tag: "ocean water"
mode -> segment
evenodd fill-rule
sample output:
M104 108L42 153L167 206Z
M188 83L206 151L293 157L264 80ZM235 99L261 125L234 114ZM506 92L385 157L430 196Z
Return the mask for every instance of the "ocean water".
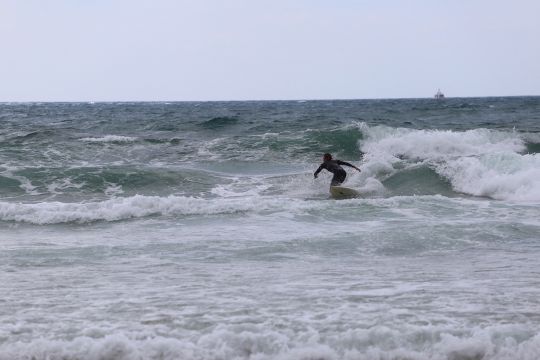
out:
M0 359L68 360L73 359L293 359L316 360L359 359L425 360L540 359L540 97L534 97L329 101L140 103L0 103ZM362 191L363 198L332 200L327 192L331 176L326 172L312 178L324 152L357 165L361 172L350 169L345 185Z

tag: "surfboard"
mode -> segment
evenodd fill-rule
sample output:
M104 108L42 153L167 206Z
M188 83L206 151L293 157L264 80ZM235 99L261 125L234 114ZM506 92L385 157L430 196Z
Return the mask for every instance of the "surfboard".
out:
M354 189L340 186L331 186L330 189L330 193L333 198L338 199L352 198L361 196L360 192Z

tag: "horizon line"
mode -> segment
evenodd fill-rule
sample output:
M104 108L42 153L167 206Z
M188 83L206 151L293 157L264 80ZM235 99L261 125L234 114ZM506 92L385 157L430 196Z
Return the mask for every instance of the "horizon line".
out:
M396 97L380 98L376 97L372 98L302 98L280 99L247 99L241 100L235 99L213 100L23 100L5 101L1 99L0 104L10 104L17 103L21 104L28 103L167 103L210 102L267 102L310 101L348 101L371 100L422 100L431 99L439 101L443 101L447 99L483 98L497 98L520 97L540 97L540 93L539 95L498 95L476 96L446 96L442 99L437 99L433 96L429 97Z

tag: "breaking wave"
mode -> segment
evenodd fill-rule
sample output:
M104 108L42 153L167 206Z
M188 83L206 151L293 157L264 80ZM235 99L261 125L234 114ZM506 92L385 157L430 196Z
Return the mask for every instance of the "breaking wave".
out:
M34 359L39 360L76 360L105 359L126 360L130 359L167 360L179 359L194 360L230 359L291 360L351 360L355 359L370 360L470 360L474 359L511 360L532 360L540 357L540 335L530 329L513 325L503 325L465 330L447 328L440 326L410 326L400 329L378 326L366 329L353 329L338 333L327 333L313 329L296 334L293 330L282 332L247 324L231 326L217 326L213 331L196 337L130 336L123 333L112 334L102 337L81 336L70 340L56 340L36 339L28 343L13 343L0 346L0 360Z
M365 155L363 168L369 174L376 176L387 173L392 174L414 166L427 166L432 169L440 176L448 181L456 192L477 196L483 196L501 200L520 201L540 201L540 154L525 153L527 149L525 141L520 133L485 129L478 129L463 131L439 130L416 130L381 126L369 127L364 124L359 124L366 135L366 139L360 146Z
M48 224L74 222L84 223L102 220L113 221L156 215L204 215L231 214L252 211L277 211L295 208L310 208L314 206L301 200L263 198L258 201L250 201L243 198L217 199L206 199L171 195L166 197L137 195L131 197L118 197L103 201L98 201L83 203L50 202L30 203L0 202L0 220L26 222L36 224Z

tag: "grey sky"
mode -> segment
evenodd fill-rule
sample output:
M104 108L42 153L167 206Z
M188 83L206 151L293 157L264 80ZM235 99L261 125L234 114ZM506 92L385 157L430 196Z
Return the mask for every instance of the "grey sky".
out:
M0 101L224 100L429 97L439 88L451 96L540 95L540 0L458 0L452 1L428 0L356 0L259 0L0 0Z

